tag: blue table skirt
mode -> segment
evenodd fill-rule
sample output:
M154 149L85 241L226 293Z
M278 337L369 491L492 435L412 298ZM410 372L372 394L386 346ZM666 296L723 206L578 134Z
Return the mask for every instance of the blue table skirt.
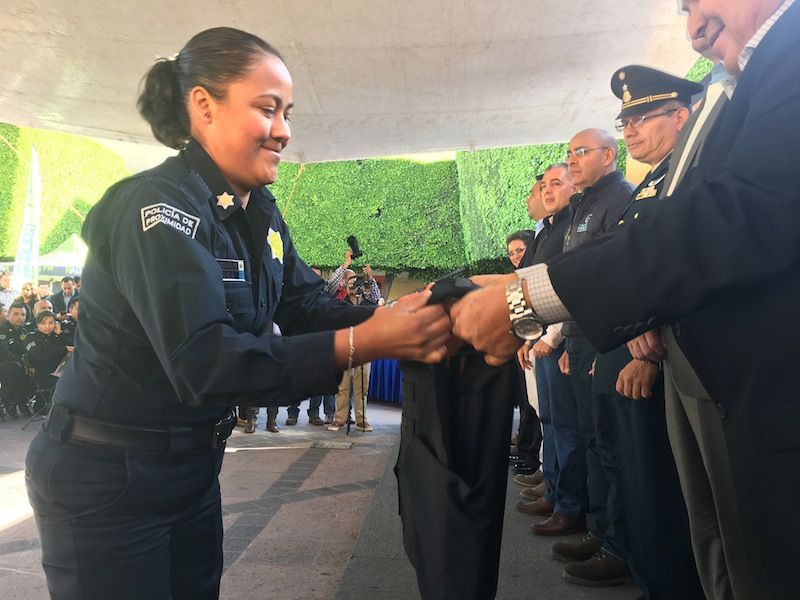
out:
M394 359L379 359L371 362L370 379L368 390L368 398L385 401L398 404L402 404L402 373L398 365L398 361Z

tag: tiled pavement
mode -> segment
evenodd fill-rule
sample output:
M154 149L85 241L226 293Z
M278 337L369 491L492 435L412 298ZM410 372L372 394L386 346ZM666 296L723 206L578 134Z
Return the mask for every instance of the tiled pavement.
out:
M266 433L263 409L256 433L247 435L238 428L230 439L222 473L225 569L220 598L234 600L277 598L284 600L393 600L418 598L413 573L402 552L394 477L391 471L399 438L400 410L393 405L368 405L368 416L375 432L332 432L308 425L303 405L298 426L284 427L285 411L281 409L278 421L281 433ZM38 426L20 432L21 420L0 424L0 600L40 600L48 597L39 559L39 547L35 527L26 503L22 473L25 451ZM561 566L549 557L549 540L536 539L526 531L531 518L512 511L518 489L510 482L508 497L498 598L510 600L533 598L574 599L593 598L631 600L637 596L634 586L603 590L577 588L564 583L560 576Z

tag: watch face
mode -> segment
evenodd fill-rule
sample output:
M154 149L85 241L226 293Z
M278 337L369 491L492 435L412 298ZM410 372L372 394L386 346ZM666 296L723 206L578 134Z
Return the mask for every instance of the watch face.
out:
M541 337L543 333L543 327L541 323L532 317L522 317L514 322L513 327L514 333L522 339L529 340L535 340Z

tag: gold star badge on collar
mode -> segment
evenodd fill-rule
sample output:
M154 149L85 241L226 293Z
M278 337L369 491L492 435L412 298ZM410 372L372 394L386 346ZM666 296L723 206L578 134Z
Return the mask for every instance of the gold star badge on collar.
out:
M217 206L222 207L220 208L227 209L234 205L234 196L226 192L225 192L217 196Z
M269 227L267 240L270 247L273 258L277 260L282 264L284 256L284 251L282 239L280 232L276 231Z

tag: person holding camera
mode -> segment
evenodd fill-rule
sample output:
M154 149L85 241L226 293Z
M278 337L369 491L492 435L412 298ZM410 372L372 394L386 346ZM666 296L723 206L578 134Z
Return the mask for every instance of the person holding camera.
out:
M328 431L337 431L346 426L350 414L351 388L352 390L352 400L355 410L356 429L363 432L368 432L373 430L366 420L365 414L366 394L369 384L370 364L366 363L344 372L336 398L336 410L333 421L328 427ZM374 280L370 266L364 265L365 278L359 278L351 269L345 269L343 275L343 283L346 294L344 301L356 306L376 306L378 302L372 299L376 296L380 298L377 284ZM346 254L348 259L351 252L349 249Z
M324 290L330 295L340 299L347 300L348 296L347 282L353 277L357 276L355 271L350 268L353 258L353 250L348 248L345 253L345 260L343 264L335 270L327 282ZM381 297L380 290L374 278L371 267L368 263L363 266L364 279L363 277L363 292L362 297L374 305L378 305Z

